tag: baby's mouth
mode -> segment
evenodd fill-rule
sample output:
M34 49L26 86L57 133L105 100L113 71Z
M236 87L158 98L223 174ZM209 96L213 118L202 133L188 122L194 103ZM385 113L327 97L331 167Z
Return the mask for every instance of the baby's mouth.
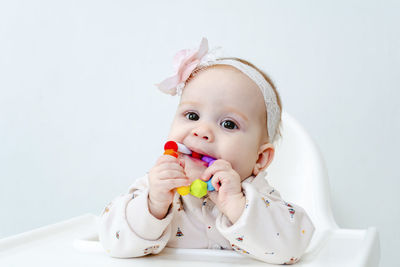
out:
M199 157L195 152L194 156L193 153L191 154L183 154L183 156L188 158L192 161L197 165L199 165L203 166L208 167L208 163L204 161L201 160L202 156Z
M200 159L196 158L197 157L193 157L190 155L184 155L187 157L196 164L206 167L208 167L208 164Z
M207 154L203 151L199 149L194 149L183 144L178 142L174 142L175 146L177 145L177 151L181 153L179 153L180 157L188 157L191 161L197 163L195 164L207 167L211 165L217 159Z
M191 149L190 148L191 154L186 154L186 156L190 158L190 159L198 164L200 164L207 167L209 166L209 162L216 159L206 154L203 154L195 151Z

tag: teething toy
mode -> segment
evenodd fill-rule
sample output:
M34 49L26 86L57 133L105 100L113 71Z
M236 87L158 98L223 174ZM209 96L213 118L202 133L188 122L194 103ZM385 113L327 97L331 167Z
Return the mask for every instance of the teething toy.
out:
M167 141L164 146L164 155L169 155L173 156L177 158L178 156L178 151L184 154L192 155L192 157L200 159L208 164L209 167L213 163L217 160L208 156L203 156L200 154L193 151L190 151L187 147L182 144L171 141ZM207 182L197 179L189 186L185 186L177 188L178 193L183 196L189 193L199 198L200 198L207 194L208 191L214 191L215 189L211 183L211 177Z
M207 183L199 179L195 179L197 180L193 181L190 187L190 193L195 196L199 198L200 198L207 194Z
M177 158L178 156L178 154L176 152L178 151L178 147L177 143L176 143L173 141L168 141L164 146L164 151L165 149L164 155L171 155Z
M179 147L177 143L173 141L169 141L165 143L164 148L164 155L169 155L173 156L177 158L178 156L177 152ZM181 195L187 195L190 191L190 190L189 186L185 186L177 188L177 192Z

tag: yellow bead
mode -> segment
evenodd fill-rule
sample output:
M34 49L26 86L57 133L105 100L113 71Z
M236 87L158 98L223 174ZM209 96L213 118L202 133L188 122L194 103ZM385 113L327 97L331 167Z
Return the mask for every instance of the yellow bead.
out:
M177 188L177 192L181 195L183 196L189 194L190 190L190 187L188 186L185 186Z
M197 179L191 184L190 189L190 193L195 196L199 198L200 198L206 195L207 193L207 183L199 179Z

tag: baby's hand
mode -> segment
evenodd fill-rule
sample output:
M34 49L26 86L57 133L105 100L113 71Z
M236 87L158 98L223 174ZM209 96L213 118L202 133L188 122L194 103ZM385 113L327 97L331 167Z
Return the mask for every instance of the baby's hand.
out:
M149 181L149 210L156 218L160 219L164 218L167 212L169 207L173 200L174 194L174 189L178 187L191 185L184 172L184 161L180 161L176 158L170 155L163 155L158 158L156 163L150 171L148 175Z
M245 205L245 198L242 192L240 175L234 170L229 162L221 159L217 159L211 166L206 169L202 175L201 180L208 181L212 175L211 182L217 192L208 192L210 198L217 206L219 210L223 213L230 219L232 223L235 223L242 213L244 209Z

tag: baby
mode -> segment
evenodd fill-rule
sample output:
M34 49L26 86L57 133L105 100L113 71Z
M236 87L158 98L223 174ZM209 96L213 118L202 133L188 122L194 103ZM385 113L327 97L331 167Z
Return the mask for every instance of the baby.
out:
M100 241L107 252L113 257L135 257L162 252L164 247L183 248L233 249L240 253L268 263L289 264L297 262L309 244L314 231L314 226L302 207L283 201L278 192L267 183L265 171L274 157L274 144L280 134L281 105L278 93L269 78L261 71L249 62L236 58L218 58L208 51L207 39L203 38L198 51L182 50L175 57L177 74L165 80L158 85L159 89L172 95L179 94L181 98L167 139L183 144L193 152L218 159L210 166L196 157L180 153L177 159L170 155L161 155L146 176L136 180L127 193L116 198L105 208L100 221ZM197 198L189 194L182 196L176 193L176 188L190 185L195 179L210 180L216 190L201 198Z

